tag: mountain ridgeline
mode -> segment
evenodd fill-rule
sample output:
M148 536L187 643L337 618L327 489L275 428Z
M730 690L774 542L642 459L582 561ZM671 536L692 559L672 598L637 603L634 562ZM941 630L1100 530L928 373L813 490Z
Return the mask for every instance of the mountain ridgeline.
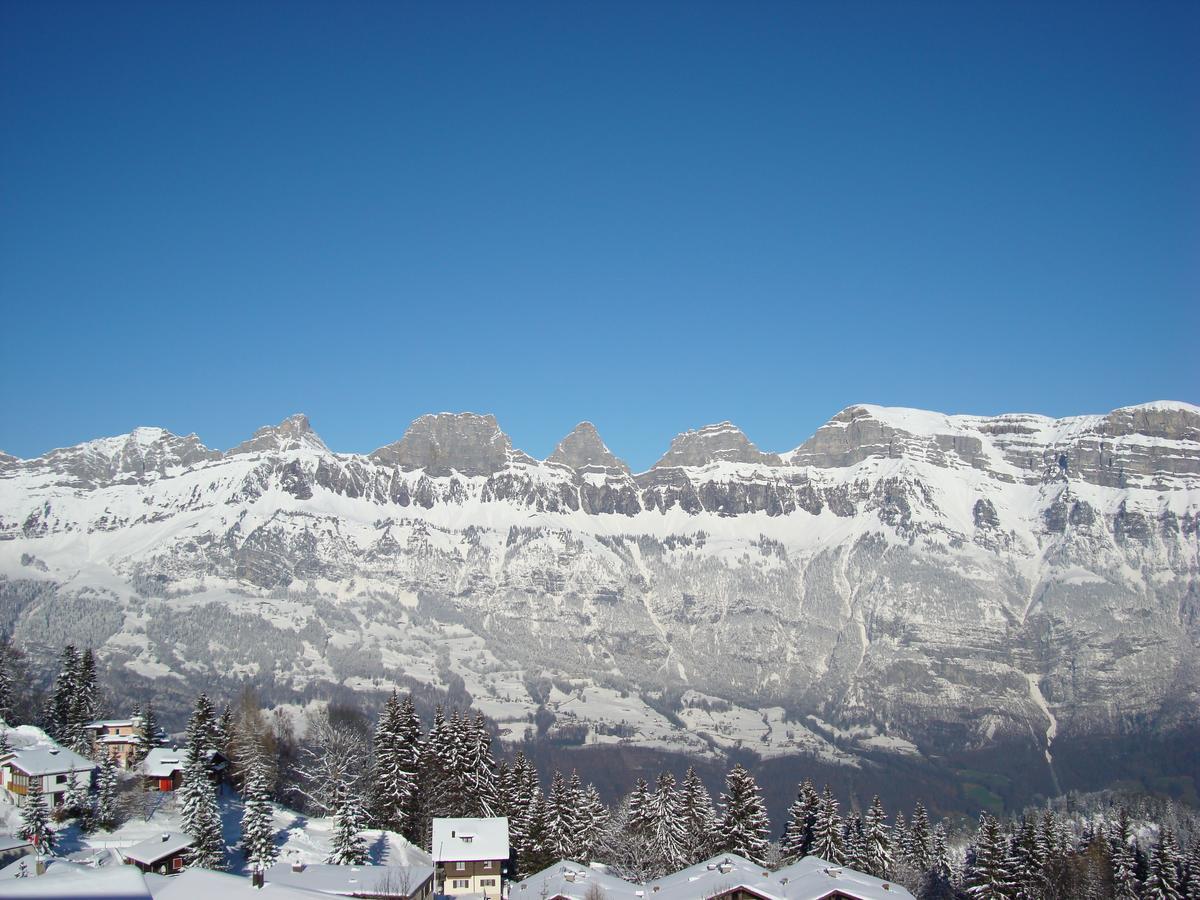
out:
M401 439L366 455L332 452L301 415L292 417L225 452L152 427L23 460L0 454L0 624L24 645L91 645L113 673L183 685L254 680L278 700L338 689L377 691L399 682L465 691L514 741L531 732L561 744L620 744L706 755L749 749L764 757L802 756L849 768L1008 745L1033 747L1052 771L1055 749L1065 742L1162 736L1197 727L1200 712L1200 406L1161 402L1057 420L1035 415L961 416L874 406L847 407L792 451L766 453L728 422L680 434L655 466L636 474L583 422L543 461L516 450L491 415L441 414L417 418Z

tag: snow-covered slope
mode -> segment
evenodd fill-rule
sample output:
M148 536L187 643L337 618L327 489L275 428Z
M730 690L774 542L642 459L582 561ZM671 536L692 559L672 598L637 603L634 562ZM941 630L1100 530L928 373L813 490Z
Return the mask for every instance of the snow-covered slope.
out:
M1200 407L1161 402L1059 420L1034 415L960 416L873 406L848 407L791 452L765 453L729 422L685 433L647 473L633 474L584 422L543 462L516 450L491 415L424 415L400 440L368 455L336 454L297 415L223 454L156 428L94 441L31 460L0 458L0 625L26 642L93 644L110 664L133 674L188 680L259 678L279 693L329 681L374 690L400 674L434 685L462 682L481 707L520 738L540 705L555 714L551 733L586 742L639 741L699 752L743 744L766 754L809 753L854 764L853 746L907 752L1008 738L1027 741L1174 727L1195 721L1200 685Z

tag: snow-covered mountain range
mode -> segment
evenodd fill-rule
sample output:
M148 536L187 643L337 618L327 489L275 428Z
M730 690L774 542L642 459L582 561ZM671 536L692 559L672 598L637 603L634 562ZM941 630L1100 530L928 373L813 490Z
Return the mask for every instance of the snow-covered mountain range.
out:
M655 466L637 475L583 422L543 461L516 450L491 415L441 414L418 418L400 440L365 455L332 452L301 415L292 417L224 453L154 427L25 459L0 455L0 624L25 643L91 645L116 671L189 683L256 680L280 696L335 682L365 691L388 687L396 674L434 685L458 684L515 738L535 721L548 735L587 743L628 741L701 753L742 745L765 755L806 753L856 766L859 752L920 753L1006 740L1033 741L1048 754L1063 737L1170 731L1200 719L1200 406L1158 402L1058 420L1035 415L963 416L872 406L848 407L792 451L764 453L730 422L680 434Z

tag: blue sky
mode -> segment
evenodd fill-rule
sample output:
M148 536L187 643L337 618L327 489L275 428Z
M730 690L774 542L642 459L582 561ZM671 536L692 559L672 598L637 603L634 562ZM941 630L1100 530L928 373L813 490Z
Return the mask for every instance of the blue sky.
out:
M148 423L199 434L211 447L230 447L261 425L304 410L331 447L365 452L397 438L419 413L443 410L493 411L518 446L540 457L583 418L638 469L653 462L677 431L731 418L765 449L790 449L846 404L863 401L962 412L1036 411L1058 416L1162 398L1200 401L1200 3L800 3L2 3L0 10L0 291L4 313L0 448L24 456Z

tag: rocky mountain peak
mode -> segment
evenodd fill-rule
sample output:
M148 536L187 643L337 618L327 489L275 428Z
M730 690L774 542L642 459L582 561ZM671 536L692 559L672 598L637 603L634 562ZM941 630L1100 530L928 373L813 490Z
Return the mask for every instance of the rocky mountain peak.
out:
M533 463L532 459L522 452L513 450L510 438L501 430L494 415L469 413L439 413L421 416L412 423L401 440L378 449L369 455L376 461L408 471L419 469L434 477L447 476L456 473L468 476L486 476L498 472L511 462Z
M730 422L726 421L682 433L674 438L667 452L652 468L657 469L661 468L687 466L701 466L720 461L777 466L782 464L779 455L761 451L750 441L744 433Z
M630 470L627 464L613 454L601 439L593 423L584 421L580 423L559 443L554 451L547 459L548 463L563 465L580 473L629 474Z
M250 439L226 452L229 456L248 453L265 452L280 452L298 450L313 450L325 453L331 452L312 428L308 417L303 414L295 414L286 418L277 425L260 427Z

